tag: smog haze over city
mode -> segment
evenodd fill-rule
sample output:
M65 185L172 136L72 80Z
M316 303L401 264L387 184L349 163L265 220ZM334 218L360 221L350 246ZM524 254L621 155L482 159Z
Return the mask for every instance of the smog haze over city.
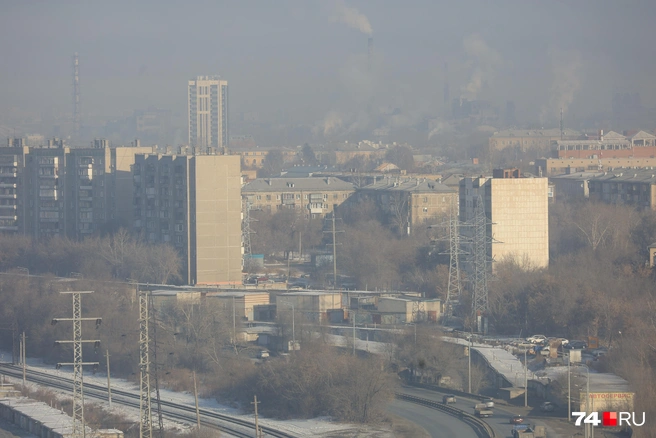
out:
M605 117L615 93L639 94L644 105L655 100L656 91L650 76L656 63L650 38L655 5L648 1L463 2L329 1L313 2L286 0L271 2L203 1L183 2L146 0L137 2L29 1L5 2L0 20L0 52L5 63L0 89L0 112L4 134L33 128L35 120L43 132L71 117L71 55L77 51L80 61L80 94L82 123L98 136L106 122L149 108L169 109L179 130L169 143L186 141L186 81L198 75L219 75L230 82L231 134L244 135L257 131L257 144L268 145L268 128L305 126L315 138L359 134L378 128L414 128L427 120L443 118L449 109L444 100L445 82L451 99L461 97L488 101L503 108L508 100L515 103L518 124L556 127L562 107L570 124ZM367 38L373 37L373 57L367 57Z

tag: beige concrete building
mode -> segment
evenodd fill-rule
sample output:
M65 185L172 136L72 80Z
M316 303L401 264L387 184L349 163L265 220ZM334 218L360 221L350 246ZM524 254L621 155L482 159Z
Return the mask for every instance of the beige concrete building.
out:
M338 292L308 291L301 291L297 292L290 292L277 295L276 300L276 306L278 314L292 308L294 312L300 313L311 319L325 321L329 310L338 309L342 309L342 294Z
M254 208L272 212L288 209L292 209L308 217L319 218L333 211L333 205L342 205L355 191L353 184L333 177L311 178L269 178L257 179L246 184L242 189L242 195L249 200Z
M441 315L441 300L437 299L428 299L413 297L380 297L377 304L378 310L381 314L395 314L400 316L399 320L406 323L413 322L421 322L426 321L437 322Z
M523 130L521 129L509 129L503 131L495 132L488 140L490 151L501 150L510 147L518 147L524 150L531 149L538 149L549 150L556 141L574 139L580 138L581 133L573 130L566 130L561 134L560 129Z
M228 82L217 76L198 76L197 78L188 82L188 137L189 145L196 148L198 152L205 153L210 149L216 151L228 147L229 143L228 92Z
M273 149L249 148L230 148L230 155L239 155L241 158L242 168L260 169L263 167L268 153ZM275 149L281 152L285 163L291 163L295 161L298 153L296 149L281 148Z
M365 199L373 199L389 216L390 222L407 234L411 233L416 226L434 223L438 218L449 215L450 209L453 204L458 202L458 191L434 180L411 178L385 177L358 190L354 199L355 203Z
M536 168L535 173L549 176L570 173L607 171L617 170L623 168L645 169L656 168L656 158L642 157L605 157L597 158L548 158L536 159L535 164Z
M121 225L127 227L132 221L132 185L131 168L136 153L150 152L153 148L129 147L110 148L107 143L99 140L94 143L100 147L86 148L68 148L59 140L54 140L46 147L0 148L0 225L0 230L15 232L39 238L45 238L59 236L77 239Z
M240 192L241 180L239 156L211 155L188 156L178 155L145 155L137 155L134 167L134 230L151 243L171 243L183 257L183 281L191 285L214 284L232 284L241 283L242 256L241 233L241 199Z
M258 312L258 308L268 306L270 302L270 295L266 292L247 292L239 291L237 292L207 292L207 299L219 302L222 308L230 312L234 312L235 318L240 321L254 321Z
M521 264L527 262L536 267L547 267L549 263L548 202L548 178L496 178L481 177L462 179L460 186L460 221L469 222L474 218L479 192L485 205L485 212L488 220L487 235L490 240L488 244L488 256L498 262L506 258L511 257ZM462 227L463 234L472 234L471 227Z

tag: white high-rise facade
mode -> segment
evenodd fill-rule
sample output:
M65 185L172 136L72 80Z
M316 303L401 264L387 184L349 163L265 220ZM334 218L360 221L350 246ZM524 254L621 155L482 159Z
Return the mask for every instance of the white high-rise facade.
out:
M188 84L188 137L189 145L197 148L202 152L206 152L212 149L216 150L228 147L229 136L228 105L228 84L226 80L222 80L219 76L199 76L194 80L190 80Z

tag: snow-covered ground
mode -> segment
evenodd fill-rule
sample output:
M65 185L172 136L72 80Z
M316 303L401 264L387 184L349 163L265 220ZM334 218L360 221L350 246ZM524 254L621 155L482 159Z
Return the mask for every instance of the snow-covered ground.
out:
M320 418L305 420L290 420L284 421L266 418L259 416L259 424L296 435L300 437L311 436L333 435L337 433L348 433L348 431L362 430L362 426L334 422L327 418ZM220 404L213 399L199 399L199 405L201 409L207 410L241 419L254 421L254 416L241 414L239 410ZM139 422L139 410L112 403L111 410L107 400L94 399L85 402L95 404L110 412L121 415L135 422ZM28 357L26 362L28 367L40 372L72 379L72 368L68 367L57 370L51 365L45 365L42 360ZM160 389L160 398L163 400L195 407L194 393L183 393ZM111 384L112 390L132 391L135 395L139 393L139 385L125 380L111 377ZM84 382L107 387L107 375L99 372L94 375L86 369L83 377ZM194 428L195 424L172 421L165 418L164 425L167 430L184 431ZM0 362L4 362L11 357L11 353L0 352ZM62 392L62 398L71 394ZM15 383L21 382L19 379L12 379Z

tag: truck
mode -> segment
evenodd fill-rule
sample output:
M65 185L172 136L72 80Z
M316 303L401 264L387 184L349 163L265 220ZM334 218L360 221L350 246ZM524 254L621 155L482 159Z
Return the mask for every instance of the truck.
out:
M513 427L512 434L512 438L547 438L546 430L546 426L518 425Z

